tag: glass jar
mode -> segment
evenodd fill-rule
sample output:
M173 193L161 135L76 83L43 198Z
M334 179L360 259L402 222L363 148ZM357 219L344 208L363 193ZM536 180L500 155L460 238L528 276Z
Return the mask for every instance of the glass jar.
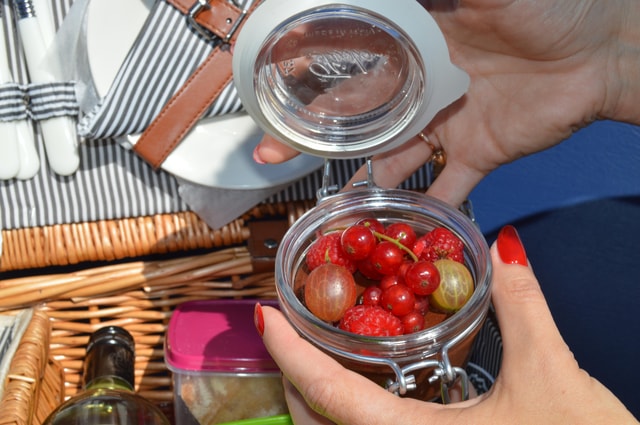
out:
M298 333L350 369L360 373L397 394L430 401L442 395L444 403L448 401L448 389L457 381L462 382L463 394L467 389L468 381L464 369L475 336L482 326L490 304L491 263L488 245L475 223L461 212L436 199L420 193L403 190L392 190L370 187L327 196L292 225L284 237L277 253L275 273L277 292L281 310ZM393 337L369 337L345 332L319 319L309 311L297 295L303 283L298 274L309 246L319 232L351 224L364 217L374 217L384 223L401 222L412 224L417 233L425 233L436 227L447 227L463 241L465 262L473 277L475 286L473 295L461 309L438 324L419 332Z
M398 147L422 131L438 112L464 94L469 86L469 75L451 62L445 38L431 15L416 0L342 0L338 2L326 0L269 0L261 3L246 20L234 46L233 63L233 79L244 108L266 133L302 152L326 158L366 157Z

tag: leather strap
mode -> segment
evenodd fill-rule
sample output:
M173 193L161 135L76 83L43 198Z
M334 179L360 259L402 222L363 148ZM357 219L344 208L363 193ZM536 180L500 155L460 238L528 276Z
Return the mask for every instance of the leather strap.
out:
M210 0L206 6L196 0L165 0L186 16L184 17L202 33L202 29L196 26L199 25L224 41L217 45L181 88L172 97L138 140L133 149L155 169L159 168L168 156L195 124L206 110L232 80L232 63L231 44L234 42L246 14L227 0ZM190 17L194 18L195 22L191 21Z
M199 12L194 17L197 23L223 40L236 24L242 14L242 10L238 8L228 0L209 0L208 6L201 7ZM188 16L191 12L194 6L201 3L197 0L165 0L183 14Z
M247 248L250 254L251 258L252 269L254 273L274 272L276 253L289 226L288 220L258 220L256 221L250 221L248 225L250 233L250 237L247 242Z

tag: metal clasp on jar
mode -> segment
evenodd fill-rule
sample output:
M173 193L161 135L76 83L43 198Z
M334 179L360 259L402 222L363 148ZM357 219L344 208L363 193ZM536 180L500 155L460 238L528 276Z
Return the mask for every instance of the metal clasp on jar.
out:
M417 389L416 379L412 372L422 369L433 368L433 374L428 380L429 384L433 384L437 381L441 380L441 397L443 404L451 403L450 391L459 380L461 391L461 401L469 399L469 379L465 369L452 365L449 358L449 350L469 335L475 326L471 326L443 345L439 353L441 359L426 359L401 367L396 361L386 358L369 356L345 351L323 343L317 344L323 349L337 356L344 358L371 365L382 365L390 368L395 375L395 381L390 378L386 384L386 389L396 395L404 395L409 391Z
M331 159L325 157L324 159L322 182L322 186L317 190L316 195L317 201L320 202L325 198L339 191L340 187L332 182L331 169ZM373 164L372 157L366 157L366 164L367 176L365 180L357 181L352 184L352 188L360 188L364 187L369 188L373 188L378 187L374 181L373 170ZM467 199L460 205L459 210L475 223L476 221L472 204L470 199ZM428 187L432 184L436 177L436 173L433 169L433 165L431 163L427 169L428 175Z
M321 201L326 197L336 192L340 189L339 186L333 183L331 177L331 159L325 157L323 168L322 186L317 190L316 196L319 203ZM364 180L353 183L352 187L357 188L362 187L373 188L377 187L373 177L373 166L371 157L367 157L366 162L367 176L366 180Z
M399 374L395 367L396 377L396 381L388 380L387 385L387 390L397 395L403 395L412 390L417 388L415 377L412 372L423 369L434 368L433 374L428 381L431 384L435 384L439 379L441 382L441 399L444 404L449 404L451 400L450 392L459 380L461 392L461 400L465 400L469 399L469 379L465 369L452 365L449 358L448 351L457 341L457 339L446 344L442 349L440 353L441 359L437 360L433 359L420 361L401 368Z
M450 392L459 380L461 391L461 399L466 401L469 397L469 379L467 373L463 368L452 365L449 356L450 349L462 341L470 335L476 326L470 326L443 345L439 352L440 359L427 359L410 364L400 368L392 368L396 374L396 382L390 379L387 383L387 390L395 394L404 395L408 391L416 389L416 385L415 378L412 372L422 369L433 368L434 370L432 375L428 380L430 384L435 384L439 379L441 383L441 398L443 403L447 404L451 402Z

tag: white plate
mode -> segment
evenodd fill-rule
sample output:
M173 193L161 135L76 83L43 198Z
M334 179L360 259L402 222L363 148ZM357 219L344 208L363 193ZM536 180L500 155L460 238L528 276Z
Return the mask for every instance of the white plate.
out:
M208 186L226 189L259 189L273 187L295 181L321 166L323 159L307 155L301 155L285 163L276 165L259 165L252 160L252 151L264 133L246 113L239 113L201 120L161 166L165 171L192 182ZM90 0L87 14L87 47L89 64L96 89L102 97L106 94L121 64L133 43L155 0ZM131 143L136 143L138 136L130 136Z

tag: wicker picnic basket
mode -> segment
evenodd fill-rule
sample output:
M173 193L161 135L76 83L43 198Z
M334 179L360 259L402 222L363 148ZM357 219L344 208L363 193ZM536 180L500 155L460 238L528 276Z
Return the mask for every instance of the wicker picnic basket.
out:
M51 325L48 317L44 312L36 310L22 338L10 365L2 399L0 403L0 424L5 425L13 424L18 425L27 425L33 423L41 423L55 406L63 401L64 391L64 374L61 364L49 355L49 347L51 332Z
M81 389L84 354L89 335L99 328L108 325L122 326L131 332L136 342L136 390L161 408L171 419L173 415L173 391L171 375L164 362L164 337L172 312L178 304L193 300L221 298L243 298L268 299L276 297L273 271L274 245L293 222L314 205L314 200L259 204L222 229L211 230L192 213L120 221L116 223L95 223L64 226L47 235L48 229L34 229L8 241L45 239L40 245L50 252L46 263L26 253L32 263L8 261L2 265L24 264L3 272L0 282L0 314L11 314L26 308L34 308L35 315L12 365L4 397L0 403L0 424L40 425L46 415L63 400L75 394ZM481 330L474 349L481 369L474 386L488 390L499 368L501 359L501 339L496 321L492 318ZM77 235L56 242L46 241L52 235ZM145 241L129 249L114 248L127 245L127 241ZM79 255L87 252L88 241L96 245L92 255ZM9 253L25 251L26 247L10 248ZM53 253L56 246L63 252Z
M9 313L25 308L34 308L36 312L31 331L44 336L30 339L41 343L36 347L23 343L20 350L36 350L38 355L25 354L15 358L14 363L31 363L31 378L13 380L9 385L30 384L11 405L5 398L0 406L0 423L40 424L46 415L65 398L77 393L81 387L84 352L90 333L105 325L121 325L133 334L136 342L136 390L172 416L172 381L163 359L164 334L174 307L185 301L218 298L247 298L266 299L275 297L272 263L274 253L260 251L274 248L264 241L280 237L291 223L314 204L310 201L258 205L222 229L211 230L192 213L97 223L67 225L3 233L6 250L2 259L5 278L0 281L0 312ZM21 418L5 422L5 418ZM1 413L7 411L13 412L8 416Z
M0 272L37 269L54 266L64 266L90 262L109 261L176 252L187 252L200 249L213 249L240 244L249 239L248 222L265 218L285 218L291 221L312 206L313 201L291 201L285 202L260 204L221 228L213 230L193 212L188 211L171 214L159 214L147 217L138 217L82 223L75 223L7 230L2 230L3 252L0 258Z

